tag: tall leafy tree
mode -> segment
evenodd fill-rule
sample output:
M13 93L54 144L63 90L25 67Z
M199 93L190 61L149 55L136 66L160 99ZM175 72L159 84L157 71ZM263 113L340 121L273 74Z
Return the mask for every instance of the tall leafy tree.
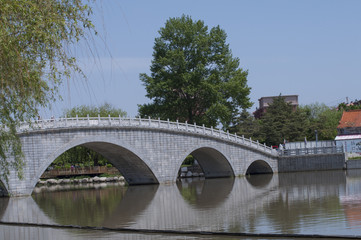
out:
M248 111L244 110L243 110L240 115L236 119L232 121L234 125L232 125L229 129L230 133L235 133L240 136L242 136L242 135L246 138L251 138L254 140L258 140L262 141L263 139L261 138L260 129L261 125L260 124L260 120L254 118Z
M304 139L307 128L307 116L303 112L298 110L294 111L292 108L291 104L286 102L282 96L273 99L273 101L267 109L266 113L261 117L261 128L260 128L263 138L264 142L269 145L277 145L281 143L285 140L290 141L299 141Z
M248 72L239 67L239 59L232 56L231 50L226 42L227 33L218 26L209 29L201 20L195 21L190 17L184 15L178 18L170 18L159 31L160 36L155 39L152 63L150 69L152 75L140 74L140 78L146 88L146 96L151 99L151 103L139 106L139 114L143 117L147 116L173 120L186 121L193 123L204 124L208 126L221 123L226 127L239 114L240 110L249 108L252 104L249 99L250 89L247 84L247 76Z
M85 31L93 29L89 16L92 10L81 0L44 0L40 1L28 0L0 0L0 124L0 176L7 181L7 177L11 168L15 169L21 178L21 169L23 164L20 141L16 134L16 127L20 121L26 121L36 117L40 107L45 107L57 97L57 88L64 78L69 77L72 72L82 73L76 63L75 59L68 51L70 45L85 37ZM15 161L7 161L11 155Z
M334 140L337 134L337 127L342 116L343 109L338 109L333 107L329 107L324 104L314 103L316 104L311 104L300 107L300 110L306 114L308 121L307 139L315 140L315 132L317 129L318 139L321 140Z

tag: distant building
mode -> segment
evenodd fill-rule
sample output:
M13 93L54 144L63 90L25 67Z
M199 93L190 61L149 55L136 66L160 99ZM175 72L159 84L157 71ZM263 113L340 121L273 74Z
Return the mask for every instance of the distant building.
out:
M344 146L345 152L354 154L355 155L361 155L361 109L357 110L349 110L344 112L337 128L338 134L335 139L337 146Z
M273 99L274 99L280 96L269 96L271 97L263 97L258 100L259 102L259 108L253 113L255 118L260 118L267 110L268 106L272 103L273 103ZM285 95L280 97L283 97L287 103L290 103L293 108L294 112L297 108L298 106L298 95Z

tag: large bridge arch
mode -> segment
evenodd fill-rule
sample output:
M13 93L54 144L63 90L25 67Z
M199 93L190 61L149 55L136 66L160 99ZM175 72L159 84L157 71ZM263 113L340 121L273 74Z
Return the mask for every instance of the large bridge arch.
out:
M77 138L65 144L50 152L46 155L45 160L32 181L32 185L34 188L41 176L52 162L63 153L72 148L78 146L85 146L99 153L109 160L122 174L128 183L129 185L144 184L151 184L158 183L158 181L154 174L143 159L147 159L139 151L128 144L118 139L107 138L100 136Z
M233 177L235 174L230 162L230 158L226 156L226 154L216 147L212 146L201 145L192 148L187 151L187 154L183 155L179 161L181 164L188 155L192 155L197 161L201 167L203 171L205 178L228 177Z
M154 184L159 182L152 171L142 159L136 154L128 149L118 145L112 143L102 142L89 142L82 145L101 154L117 168L122 174L129 185L150 184Z

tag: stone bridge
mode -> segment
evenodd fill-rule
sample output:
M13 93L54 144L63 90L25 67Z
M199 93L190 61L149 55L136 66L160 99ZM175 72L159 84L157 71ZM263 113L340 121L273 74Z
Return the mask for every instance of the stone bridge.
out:
M6 189L8 195L13 196L27 195L31 194L41 175L56 158L68 150L76 146L83 146L91 149L99 153L109 160L121 173L125 178L129 185L163 183L176 181L179 169L182 163L189 154L193 155L200 165L206 178L225 177L230 177L254 173L278 172L277 159L278 155L276 150L248 139L230 134L221 130L183 123L148 119L129 119L113 117L80 118L64 118L38 121L31 124L22 124L18 130L22 144L22 148L25 156L24 179L19 180L14 171L11 171Z

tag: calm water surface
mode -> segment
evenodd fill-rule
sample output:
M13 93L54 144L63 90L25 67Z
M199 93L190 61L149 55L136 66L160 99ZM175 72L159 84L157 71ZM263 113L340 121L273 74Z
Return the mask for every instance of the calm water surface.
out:
M361 169L350 171L332 171L261 175L231 179L214 179L204 180L189 179L170 185L125 186L115 185L93 185L91 189L45 189L38 189L31 197L21 198L0 198L0 220L6 222L18 222L123 228L169 230L257 233L280 233L346 235L361 235ZM152 234L140 234L85 230L70 230L47 228L0 225L0 239L138 239L262 239L260 238L231 238Z

